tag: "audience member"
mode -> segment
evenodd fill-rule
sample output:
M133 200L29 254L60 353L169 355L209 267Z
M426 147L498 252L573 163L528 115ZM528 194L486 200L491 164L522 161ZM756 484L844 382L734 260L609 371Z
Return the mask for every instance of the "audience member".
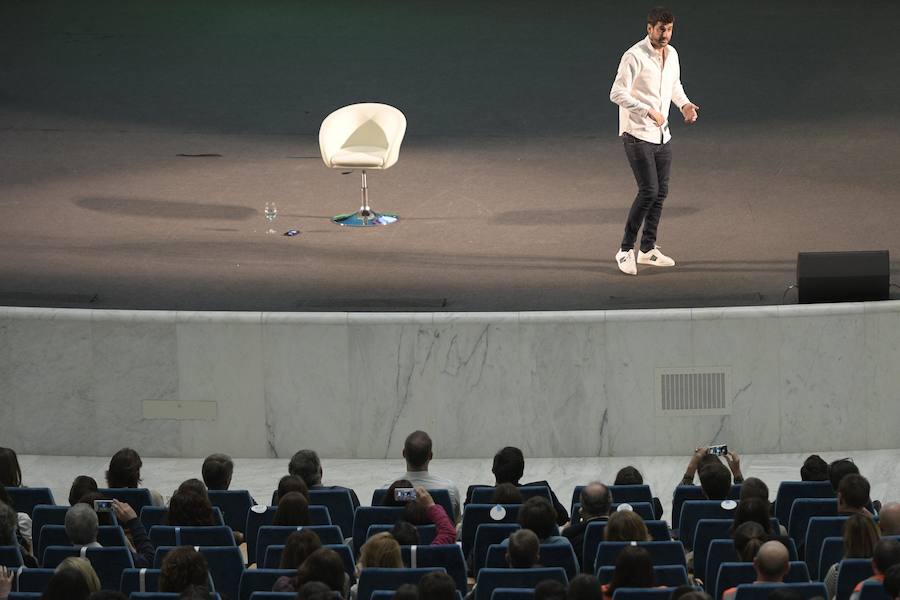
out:
M640 587L645 588L654 586L654 574L652 558L648 550L640 546L625 546L616 559L614 572L610 582L601 586L601 590L606 600L611 600L616 589L623 587Z
M234 466L232 459L226 454L215 453L208 456L204 461L201 468L201 473L203 481L209 490L228 490L230 486L232 478Z
M193 491L194 486L179 487L170 499L168 510L165 519L166 524L172 526L211 526L217 523L208 496L199 494Z
M5 487L22 487L22 475L16 452L12 448L0 447L0 483Z
M422 577L418 584L418 597L424 600L455 600L456 596L456 586L452 577L445 572L430 572Z
M562 535L567 538L570 542L580 565L584 565L583 549L584 535L589 523L595 521L604 521L608 520L612 501L610 491L606 485L598 481L594 481L583 487L580 493L580 519L562 531Z
M150 540L142 523L133 509L129 504L112 499L113 510L119 523L129 534L133 548L129 548L131 552L133 562L136 568L152 568L156 548ZM73 545L85 547L102 547L97 541L99 522L98 516L91 504L80 502L69 508L65 517L65 528L67 536Z
M392 600L428 600L423 597L421 599L418 591L418 587L414 584L403 584L396 589Z
M735 550L740 560L744 562L752 562L763 544L767 541L767 536L764 528L758 523L754 521L748 521L737 527L732 534Z
M72 569L66 569L62 570L57 570L50 579L41 597L41 600L86 600L92 592L86 579L79 571Z
M281 497L272 521L272 526L305 526L310 525L309 506L307 498L298 492L289 492Z
M756 477L748 477L742 482L739 498L739 500L744 500L750 498L757 498L769 502L769 488L762 480Z
M217 597L214 593L210 592L208 588L204 586L200 586L190 585L181 592L179 596L179 600L213 600Z
M596 576L589 574L579 574L570 581L567 596L567 600L602 600L602 593L599 581Z
M319 489L346 490L350 495L354 506L359 506L359 500L354 490L352 489L336 485L332 486L326 486L322 484L323 474L324 472L319 457L315 451L307 449L303 449L294 454L289 463L289 473L300 477L306 484L310 490Z
M773 534L771 523L770 504L768 500L753 496L750 496L739 501L735 511L731 531L733 531L742 524L748 522L755 522L761 525L767 535Z
M272 504L277 506L281 498L288 493L294 492L302 494L309 501L309 489L303 479L295 475L286 475L279 480L278 487L273 495Z
M282 569L298 569L313 552L323 547L319 536L311 530L303 530L293 533L287 538L279 566ZM295 587L297 573L293 576L281 576L275 581L272 591L277 592L294 592L299 591Z
M297 594L297 600L333 600L336 593L326 584L320 581L309 581L302 586Z
M681 585L674 588L668 600L712 600L709 595L704 592L697 590L693 585Z
M436 528L436 533L430 545L454 544L456 540L456 528L443 507L436 503L428 491L422 486L414 486L408 481L401 480L391 484L386 493L383 504L389 506L401 506L405 509L402 521L413 527L411 532L408 528L400 526L399 530L403 540L397 539L403 545L412 545L406 543L412 539L412 533L414 533L416 541L411 543L418 544L418 533L414 525L434 524ZM397 500L393 491L404 488L413 488L416 494L416 499L407 501Z
M523 501L523 497L517 486L510 483L502 483L495 486L490 502L493 504L521 504Z
M889 502L883 506L879 513L879 525L883 536L891 536L900 535L900 503L894 502Z
M728 496L733 477L734 483L742 483L743 477L740 467L740 457L735 452L729 452L724 456L728 469L724 466L718 456L709 454L707 447L700 447L694 453L689 462L682 480L681 485L693 485L695 476L698 472L701 486L706 498L713 500L725 500Z
M651 537L643 520L637 513L630 510L620 510L613 513L609 518L608 523L604 529L604 541L637 542L651 541Z
M400 547L396 540L389 533L384 532L373 535L362 546L357 566L358 571L370 567L393 568L399 568L403 566Z
M507 551L505 557L508 565L512 568L531 568L538 565L540 559L539 554L540 542L536 534L532 531L528 529L519 529L511 534L508 539Z
M644 480L642 475L636 467L630 465L620 469L617 473L613 484L617 486L622 485L644 485ZM661 519L663 515L663 508L659 498L654 496L652 499L653 511L657 519Z
M129 597L118 591L101 589L100 591L92 593L88 598L88 600L128 600Z
M540 495L530 498L520 506L518 518L519 524L524 528L534 531L542 544L561 542L569 543L568 539L558 534L556 513L550 501Z
M565 584L557 580L548 579L540 582L534 587L534 600L566 600L567 596L567 589Z
M323 547L313 552L299 567L294 583L296 589L301 590L305 584L314 581L323 582L333 591L346 598L349 593L349 577L345 571L343 561L338 553L331 549Z
M80 501L83 497L89 493L98 491L98 484L94 478L84 475L79 475L74 479L69 491L68 500L70 506L73 506Z
M838 511L839 515L858 513L867 515L871 515L867 508L870 501L870 485L867 479L857 473L849 473L841 478L837 491Z
M813 454L806 459L800 469L801 481L829 481L829 465L819 455Z
M110 498L98 492L88 492L75 504L86 504L93 508L97 501L103 501L110 502ZM99 526L108 526L119 525L116 519L115 511L102 510L97 512L98 522ZM130 534L126 529L126 535Z
M882 535L873 518L862 514L856 513L851 515L842 526L843 548L842 558L872 558L876 544ZM839 562L830 566L823 579L828 591L828 598L836 597L837 581L840 566Z
M176 492L190 492L204 497L208 500L209 499L207 486L202 481L196 478L191 478L182 482L177 489Z
M894 565L887 570L883 584L884 590L892 600L896 600L900 599L900 565Z
M460 500L458 488L454 482L429 473L429 465L433 458L432 441L428 434L423 431L415 431L406 438L402 454L406 462L407 472L394 480L408 480L416 486L421 486L427 489L447 489L450 496L454 514L450 516L455 522L459 520L460 512ZM386 484L384 488L390 487Z
M0 502L0 546L18 546L26 567L33 568L38 566L37 560L33 557L30 549L22 544L17 536L18 520L18 515L11 506L4 502Z
M859 469L851 459L847 458L834 461L828 466L828 478L831 482L832 488L837 494L839 485L844 476L851 474L860 474Z
M142 461L138 453L130 448L123 448L114 454L111 459L106 473L107 487L112 488L140 488L141 479L140 470L142 466ZM164 499L158 491L149 488L152 504L159 507L165 506Z
M753 561L756 578L754 583L779 583L783 581L789 570L789 555L788 550L780 541L768 541L760 547ZM723 600L731 600L735 597L737 588L733 587L726 590L723 594Z
M420 545L420 538L416 526L407 521L401 519L395 523L390 532L389 532L401 546L405 546Z
M91 564L87 559L78 557L67 557L56 568L56 573L68 570L79 574L84 580L90 593L94 593L100 591L101 585L98 575Z
M208 586L209 577L208 572L208 565L205 557L192 547L188 546L180 546L168 552L163 559L161 566L158 586L160 592L180 593L191 585L203 587Z
M873 581L884 582L886 574L891 567L900 564L900 541L894 538L881 538L876 544L874 549L872 561L873 575L864 581L857 584L850 597L850 600L859 600L860 592L862 586L865 581Z

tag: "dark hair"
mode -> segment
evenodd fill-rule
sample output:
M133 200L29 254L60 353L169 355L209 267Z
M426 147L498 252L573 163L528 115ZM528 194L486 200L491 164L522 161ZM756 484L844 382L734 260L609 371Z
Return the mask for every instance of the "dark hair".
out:
M181 592L179 596L179 600L211 600L215 597L208 589L206 586L202 586L190 585Z
M407 583L399 586L394 593L393 600L419 600L419 595L417 585Z
M532 530L538 536L539 540L543 540L551 536L557 531L556 524L557 514L552 504L545 498L541 496L535 496L530 498L522 504L519 511L518 520L519 524L524 528Z
M197 494L209 498L207 487L201 480L195 478L191 478L182 482L177 489L176 492L185 492L185 491Z
M307 529L291 533L286 540L279 565L280 569L297 569L306 559L310 555L316 550L323 547L320 538L314 531Z
M309 581L299 588L296 598L299 600L327 600L335 598L335 592L327 585L320 581Z
M9 487L20 487L22 483L21 469L18 461L16 452L12 449L4 447L0 447L0 484Z
M534 589L534 600L565 600L567 595L566 585L557 580L548 579L538 582Z
M734 529L732 536L734 543L735 549L741 561L748 562L752 561L762 545L767 539L765 529L758 523L754 521L747 521Z
M834 491L837 492L841 481L843 477L849 474L859 474L859 468L849 459L841 459L833 462L829 465L828 472L828 476Z
M730 491L731 481L731 475L729 470L716 459L716 463L709 462L699 470L699 476L701 487L704 493L709 500L722 500L727 499Z
M866 478L858 474L851 473L844 476L841 480L838 489L838 493L842 500L844 505L858 509L864 508L869 503L870 489L870 484Z
M452 577L445 572L436 571L428 573L421 578L418 584L418 593L420 598L431 600L454 600L456 597L456 586Z
M490 500L491 504L521 504L523 501L523 497L518 487L511 483L500 483L495 488Z
M610 510L612 501L612 497L608 487L598 482L595 482L583 487L579 496L583 513L591 515L602 516L608 514ZM591 491L592 486L602 486L602 490L598 491Z
M203 586L208 585L208 566L206 558L191 546L180 546L168 552L163 559L161 566L158 586L160 592L181 593L190 585Z
M100 590L89 595L88 600L128 600L128 597L122 593L118 591L110 590Z
M667 24L674 22L674 17L672 11L665 7L654 7L649 12L647 18L647 22L649 25L654 26L660 22Z
M582 573L576 576L570 581L567 595L568 600L602 600L603 596L600 584L598 578L594 575Z
M420 540L417 528L409 522L405 520L400 520L395 523L390 532L391 534L401 546L419 545Z
M62 569L55 572L51 577L48 584L41 597L42 600L84 600L88 598L91 592L87 581L80 571L73 569Z
M208 497L198 494L191 490L179 488L171 497L165 519L166 524L172 526L210 526L215 524L212 506Z
M0 504L0 546L12 546L18 544L16 535L18 523L18 516L14 508L5 502Z
M859 513L854 513L849 516L842 526L843 550L843 558L869 558L873 556L874 548L881 536L879 527L870 515Z
M294 492L302 494L309 501L309 489L303 479L295 475L285 475L279 481L276 496L276 502L287 493Z
M521 450L515 447L507 446L498 451L494 456L493 460L492 471L495 477L496 484L507 483L517 485L524 473L524 456Z
M98 491L98 484L94 478L84 475L79 475L74 480L70 488L68 499L70 506L78 503L87 493Z
M413 431L406 439L404 445L403 455L408 465L414 468L420 468L425 466L429 461L432 455L432 441L429 435L423 431Z
M900 565L894 565L887 570L883 584L884 589L888 594L890 598L894 599L900 596Z
M900 563L900 541L894 538L886 537L881 539L876 543L873 555L873 562L875 567L882 573L886 573L891 567Z
M520 529L510 534L506 553L510 568L530 568L534 566L539 559L539 555L540 541L535 533L528 529Z
M201 470L203 480L208 489L213 490L228 490L232 478L234 465L232 460L228 455L217 453L209 456L204 460Z
M310 525L309 506L307 499L301 494L297 492L289 492L280 498L275 514L272 521L272 526L303 526Z
M137 488L141 482L140 471L142 464L141 458L137 452L130 448L123 448L114 454L111 459L109 465L106 475L107 484L109 488Z
M641 473L633 466L626 466L619 470L614 481L614 485L640 485L644 483Z
M669 600L711 600L710 596L704 592L696 589L696 588L690 585L681 585L673 589L671 594Z
M654 583L654 574L652 558L648 550L643 547L629 545L622 549L616 560L614 572L609 585L608 593L611 597L618 587L652 587Z
M0 484L0 504L5 504L11 508L15 508L14 502L6 490L5 486L2 484Z
M744 500L748 498L759 498L766 501L768 504L769 498L769 488L761 479L754 477L749 477L744 480L740 487L741 487L739 498L740 500Z
M321 462L316 452L308 449L302 449L295 453L290 460L288 468L288 472L292 475L299 477L305 482L308 487L312 487L321 484Z
M299 589L305 584L311 581L319 581L325 583L332 591L343 592L345 576L343 561L336 551L329 548L320 548L311 553L307 559L302 563L294 580L294 588Z
M771 535L770 505L768 501L760 498L751 496L747 498L740 500L735 511L732 527L732 530L747 522L756 522L762 527L766 535Z
M800 469L801 481L829 481L829 468L827 463L817 454L813 454L806 459Z

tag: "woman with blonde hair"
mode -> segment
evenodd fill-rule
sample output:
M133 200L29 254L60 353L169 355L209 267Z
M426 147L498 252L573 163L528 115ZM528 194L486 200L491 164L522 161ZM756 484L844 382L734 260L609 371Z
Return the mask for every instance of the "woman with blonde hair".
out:
M362 547L360 551L360 556L356 566L357 580L362 570L366 568L404 568L399 544L390 533L382 532L369 538ZM351 590L351 598L356 599L357 587L355 583Z
M871 516L855 513L847 519L842 528L843 546L844 551L843 558L873 558L874 549L881 536L881 532L879 527ZM836 588L840 563L834 563L830 568L824 578L829 598L836 598Z
M628 510L622 510L614 513L610 516L607 524L604 530L604 541L651 541L651 537L643 520L636 512Z
M55 571L57 573L68 570L77 572L85 581L90 593L98 592L101 588L101 584L98 576L91 564L87 559L78 557L68 557L61 562L57 567Z

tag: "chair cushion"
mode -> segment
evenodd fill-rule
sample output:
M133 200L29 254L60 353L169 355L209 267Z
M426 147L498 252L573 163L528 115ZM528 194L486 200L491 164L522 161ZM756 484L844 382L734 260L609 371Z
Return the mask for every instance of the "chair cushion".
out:
M370 146L347 146L335 153L331 160L332 166L339 167L383 167L387 153L387 149L382 147Z

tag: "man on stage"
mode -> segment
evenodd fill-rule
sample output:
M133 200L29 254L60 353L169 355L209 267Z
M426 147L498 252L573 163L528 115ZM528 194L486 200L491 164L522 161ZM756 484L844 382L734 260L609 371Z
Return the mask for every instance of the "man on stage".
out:
M675 266L675 261L661 252L655 242L663 203L667 195L672 155L670 142L671 136L667 119L670 101L679 107L686 123L693 123L697 120L699 107L690 102L681 84L679 59L675 48L669 45L673 33L674 18L670 9L658 7L651 10L647 19L647 37L627 50L621 60L610 94L610 100L619 106L619 133L623 140L625 151L638 186L638 192L630 209L620 250L615 257L619 270L630 275L637 275L637 264L659 266ZM634 248L638 231L643 226L639 255L635 260Z

